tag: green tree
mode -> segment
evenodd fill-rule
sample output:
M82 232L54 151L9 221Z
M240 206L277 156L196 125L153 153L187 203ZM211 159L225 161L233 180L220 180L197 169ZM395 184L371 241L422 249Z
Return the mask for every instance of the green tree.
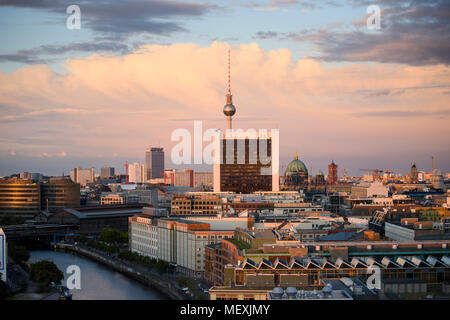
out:
M31 280L39 283L43 285L48 286L52 282L59 285L64 278L64 275L52 261L43 260L38 262L31 264L30 272L30 276Z
M101 233L99 237L99 240L107 243L127 243L128 241L128 232L122 232L118 230L109 228L104 228Z

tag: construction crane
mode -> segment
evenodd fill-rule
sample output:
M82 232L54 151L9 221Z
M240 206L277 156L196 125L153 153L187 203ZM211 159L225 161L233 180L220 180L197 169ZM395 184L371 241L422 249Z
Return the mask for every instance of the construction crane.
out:
M373 172L374 174L374 178L376 181L380 180L380 173L382 173L386 170L378 169L359 169L362 171L369 172Z

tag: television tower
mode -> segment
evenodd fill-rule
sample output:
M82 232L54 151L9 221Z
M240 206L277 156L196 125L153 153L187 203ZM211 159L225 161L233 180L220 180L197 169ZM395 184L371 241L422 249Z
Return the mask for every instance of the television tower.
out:
M228 122L228 129L231 130L232 128L232 116L236 113L236 109L232 102L231 87L231 73L230 52L230 48L228 51L228 92L226 95L226 104L223 109L224 114L227 116Z

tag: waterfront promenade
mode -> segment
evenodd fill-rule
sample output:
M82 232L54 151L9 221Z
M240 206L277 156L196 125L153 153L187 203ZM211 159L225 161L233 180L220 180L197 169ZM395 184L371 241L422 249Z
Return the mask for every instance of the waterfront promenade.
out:
M193 299L193 296L186 294L178 284L176 274L164 273L159 273L154 270L120 259L113 255L91 248L80 245L64 244L56 244L55 249L70 251L83 256L100 263L137 281L156 290L171 300L180 300Z

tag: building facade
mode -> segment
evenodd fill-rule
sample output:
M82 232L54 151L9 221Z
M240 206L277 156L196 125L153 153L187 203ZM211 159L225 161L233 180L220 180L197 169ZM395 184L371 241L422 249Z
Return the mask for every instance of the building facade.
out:
M100 178L102 179L106 179L111 178L115 176L115 169L112 167L104 167L102 168L101 169Z
M214 243L220 242L224 239L233 237L233 230L215 230L211 228L211 224L203 221L184 219L165 218L157 219L146 217L129 217L129 226L130 240L129 245L131 250L150 257L167 262L173 265L177 271L192 277L202 278L205 271L205 246Z
M338 184L338 165L334 163L334 161L332 161L332 162L328 167L328 184L330 185L334 185Z
M164 177L164 165L165 167L164 160L164 148L149 147L146 151L145 156L145 168L146 180L155 179Z
M213 172L194 172L194 187L212 187L213 185Z
M45 182L41 182L40 186L41 188L41 206L42 210L53 212L57 210L65 208L76 207L80 205L80 184L76 183L69 179L65 178L53 178Z
M70 171L70 177L73 182L78 183L82 186L86 186L86 184L95 182L94 181L95 177L94 167L87 169L83 169L79 167L77 167Z
M203 196L174 196L171 201L171 215L216 215L222 212L225 208L224 204L222 200L219 196L215 195L205 195Z
M279 191L279 134L278 130L272 130L269 132L245 132L234 130L228 130L225 132L217 131L215 139L214 180L214 192L224 192L249 193L257 191Z
M0 215L7 215L11 214L20 216L29 217L34 216L40 212L41 208L41 194L40 183L27 179L21 179L14 178L10 179L0 179Z
M145 182L145 174L144 165L138 162L136 162L134 163L129 165L129 182L132 183L141 183Z

